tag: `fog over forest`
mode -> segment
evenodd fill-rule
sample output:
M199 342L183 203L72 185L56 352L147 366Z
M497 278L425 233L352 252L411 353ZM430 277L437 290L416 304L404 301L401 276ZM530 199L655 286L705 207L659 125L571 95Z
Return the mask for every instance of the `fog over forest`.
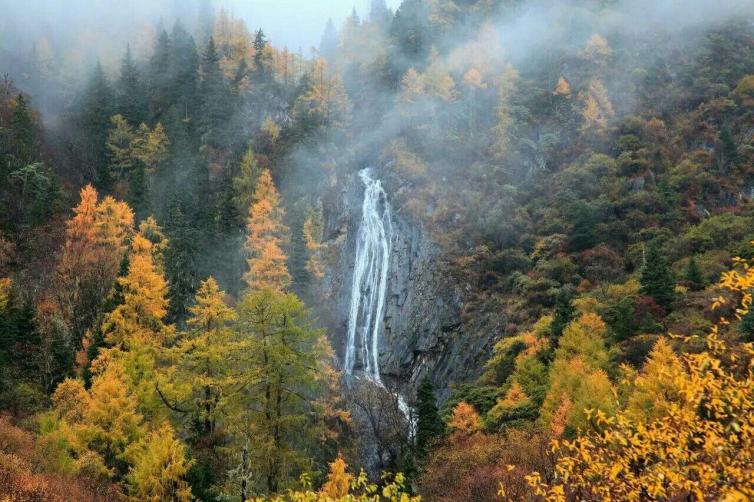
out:
M27 501L456 501L754 500L754 157L754 2L748 0L335 0L330 2L254 0L0 1L0 501Z

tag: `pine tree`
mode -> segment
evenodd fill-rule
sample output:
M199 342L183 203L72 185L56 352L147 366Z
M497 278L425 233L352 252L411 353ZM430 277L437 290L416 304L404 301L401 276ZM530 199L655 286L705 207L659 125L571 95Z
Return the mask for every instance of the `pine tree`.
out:
M161 120L165 117L171 106L172 86L175 83L170 80L171 56L171 42L168 33L163 29L161 29L156 44L149 62L148 73L148 91L150 118L150 122L155 122Z
M332 64L334 61L336 55L338 43L336 30L331 17L327 22L319 46L319 56Z
M229 88L224 79L219 63L220 59L215 44L214 40L211 36L203 56L201 66L201 75L200 92L202 101L200 118L199 122L203 148L210 153L221 149L228 143L229 139L225 133L225 127L232 112Z
M120 77L117 83L117 113L123 116L131 125L137 125L146 121L146 96L135 61L132 56L130 45L127 48L121 64Z
M174 198L170 205L167 232L169 239L169 245L165 252L165 270L169 285L169 297L170 303L168 319L172 322L182 322L188 314L188 308L197 289L198 284L197 271L198 239L197 232L192 226L184 211L184 206L178 198Z
M87 178L95 182L98 188L105 191L111 188L112 182L108 168L106 142L111 117L115 108L115 94L99 62L95 67L84 92L80 111L79 125L83 134L86 147L82 154L84 165L88 169Z
M21 92L16 97L11 120L11 132L13 143L13 150L15 154L15 163L18 168L30 163L34 154L35 138L33 120L31 110L27 103L27 99Z
M685 280L689 287L693 291L699 291L705 288L705 279L694 255L690 259L685 271Z
M195 104L200 101L197 96L199 66L200 60L194 40L179 21L176 21L170 36L171 43L170 47L169 70L174 111L183 121L188 121L196 118L200 112L200 107Z
M272 55L268 46L268 42L264 33L261 28L256 32L253 44L254 52L254 57L253 80L263 85L270 83L272 76Z
M436 399L431 382L428 377L424 377L421 382L417 390L416 410L417 416L416 443L417 449L419 456L425 456L433 442L439 440L443 435L445 431L444 423L441 418L438 411Z
M261 290L251 291L244 295L238 306L237 336L240 344L237 351L240 357L238 363L247 383L243 392L234 394L236 417L231 420L238 437L237 444L243 444L243 437L249 440L256 446L248 452L252 472L258 476L266 493L276 493L290 483L290 474L310 462L306 455L307 446L317 442L322 430L310 419L321 413L319 401L327 386L326 376L331 370L327 362L332 353L321 331L312 328L303 302L293 294L276 292L269 286Z
M260 175L254 195L247 222L247 238L246 245L248 270L244 275L244 279L250 290L261 290L269 287L276 291L284 291L292 281L286 264L287 258L282 248L289 242L289 232L283 221L284 211L280 206L279 195L271 177L269 170L265 169Z
M72 349L78 349L86 331L92 329L95 321L101 312L104 300L113 284L125 251L126 242L133 230L133 213L127 205L108 197L98 203L98 194L90 184L81 190L81 201L74 209L74 217L67 222L65 243L55 276L56 286L56 302L64 321L70 330L70 338L73 343Z
M565 328L575 317L575 309L572 303L574 292L571 286L567 285L561 287L556 298L555 302L553 320L551 326L551 346L552 350L557 349L559 339Z
M675 297L675 281L671 270L658 243L651 243L646 247L645 260L645 264L642 270L640 280L642 294L652 297L658 305L662 307L667 311L671 310Z
M374 23L379 27L381 32L386 32L390 25L392 18L391 12L388 8L385 0L371 0L369 18L369 22Z

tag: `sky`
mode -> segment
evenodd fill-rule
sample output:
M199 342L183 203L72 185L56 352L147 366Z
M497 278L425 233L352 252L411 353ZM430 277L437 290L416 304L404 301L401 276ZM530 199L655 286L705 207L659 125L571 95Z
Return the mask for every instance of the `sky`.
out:
M370 0L215 0L216 7L224 7L245 20L251 30L255 30L261 26L275 46L285 46L294 51L300 46L306 52L311 46L318 46L323 30L328 18L332 18L338 28L355 7L360 17L365 17L369 11ZM400 0L387 0L388 7L394 10L400 5Z

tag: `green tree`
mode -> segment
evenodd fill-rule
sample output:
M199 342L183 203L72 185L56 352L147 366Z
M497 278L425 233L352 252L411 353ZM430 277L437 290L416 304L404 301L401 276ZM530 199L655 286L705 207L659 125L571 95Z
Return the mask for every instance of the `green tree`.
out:
M567 285L561 287L556 298L555 302L553 319L551 325L551 347L553 350L557 349L559 339L565 328L575 317L575 309L572 303L574 295L573 286Z
M197 274L198 232L191 224L185 212L186 205L176 196L170 204L168 220L166 227L169 240L169 245L165 252L165 270L169 285L169 319L173 322L181 322L186 319L188 308L197 289L199 282Z
M130 46L129 45L121 63L120 76L116 86L117 113L123 116L131 125L136 125L146 121L147 104L145 91L140 78L139 71L133 58Z
M293 294L278 292L269 287L247 293L239 302L236 329L239 345L237 353L245 384L243 391L235 394L235 407L237 417L232 419L237 444L242 445L247 440L253 445L247 453L252 473L256 473L260 490L275 494L290 485L294 477L305 471L311 460L305 451L319 435L317 421L312 419L322 414L318 399L327 389L326 375L330 372L327 361L332 353L321 331L312 328L303 302Z
M705 286L706 282L699 266L694 256L692 256L689 261L685 271L685 280L691 290L696 291L702 290Z
M20 92L15 99L15 105L11 119L11 131L15 156L14 163L18 166L22 166L31 162L34 151L35 141L35 137L33 119L31 110L27 102L27 98Z
M83 136L80 144L81 148L81 154L84 166L86 179L95 181L97 187L106 191L112 187L112 181L108 167L106 142L110 123L110 118L113 114L115 102L115 95L111 85L104 72L100 63L98 61L88 81L80 107L79 126Z
M658 243L654 242L646 245L645 255L644 259L645 263L641 273L640 281L642 294L652 297L658 305L662 307L667 311L671 309L675 296L675 280L672 272L666 260L661 247Z
M436 399L431 381L425 376L422 380L417 390L416 410L417 416L416 443L417 449L420 456L426 455L432 443L442 437L445 431L445 425L439 414Z

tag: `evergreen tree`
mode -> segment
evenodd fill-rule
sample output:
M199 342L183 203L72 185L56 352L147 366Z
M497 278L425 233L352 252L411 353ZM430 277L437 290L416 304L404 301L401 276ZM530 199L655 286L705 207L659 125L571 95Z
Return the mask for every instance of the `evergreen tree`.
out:
M139 74L136 64L132 56L130 45L127 48L121 64L120 77L117 83L117 113L121 115L132 125L137 125L146 121L146 95Z
M12 141L14 153L14 164L18 167L24 166L32 161L34 151L35 139L33 120L31 110L24 95L20 92L15 99L15 105L11 119L11 127Z
M331 18L329 18L327 23L320 42L319 49L319 56L331 63L333 63L336 55L338 43L337 34L334 24Z
M83 143L82 160L89 173L84 178L94 181L97 187L106 191L111 188L112 182L108 166L106 142L110 123L110 118L114 113L115 98L114 91L98 61L90 78L85 90L80 108L81 112L79 125L83 136Z
M202 103L199 123L202 143L205 153L211 155L221 149L228 144L231 135L225 133L227 124L232 113L229 88L224 79L219 63L220 59L213 39L211 36L202 59L200 92Z
M445 426L439 414L435 395L430 379L425 376L422 380L417 390L416 410L417 416L416 443L417 449L419 456L425 456L432 442L441 438L445 431Z
M693 291L701 291L705 286L706 282L694 255L690 259L685 271L685 280L689 287Z
M268 47L268 42L264 33L261 28L256 32L253 44L254 52L254 59L253 80L263 85L270 83L273 76L272 71L272 54Z
M426 0L405 0L397 10L390 29L390 36L392 43L389 59L391 78L395 86L410 67L423 71L427 65L432 44L430 21L430 10Z
M168 319L172 322L181 322L186 318L189 306L196 291L198 283L196 262L198 251L198 236L185 213L183 205L178 198L174 198L170 206L168 223L166 226L169 239L169 244L165 254L165 269L170 289L168 294L170 302Z
M197 94L198 82L199 56L197 52L195 41L180 22L176 21L170 36L171 43L170 48L169 70L172 96L172 103L175 111L182 120L187 121L196 118L200 112L200 107L196 104L198 100Z
M646 246L645 257L645 264L642 270L640 280L642 294L652 297L658 305L662 307L667 311L671 309L675 296L675 280L672 272L664 256L661 246L658 243L654 242Z
M170 108L174 82L170 80L171 57L171 43L169 35L163 28L158 36L155 47L149 62L148 77L148 91L150 118L150 122L156 122L162 120Z
M385 0L372 0L370 5L369 22L377 24L381 31L385 31L389 28L392 17L392 13L388 8Z
M557 349L559 339L565 328L575 317L575 309L572 303L574 295L573 286L567 285L560 288L555 301L553 320L551 326L551 346L552 350Z

